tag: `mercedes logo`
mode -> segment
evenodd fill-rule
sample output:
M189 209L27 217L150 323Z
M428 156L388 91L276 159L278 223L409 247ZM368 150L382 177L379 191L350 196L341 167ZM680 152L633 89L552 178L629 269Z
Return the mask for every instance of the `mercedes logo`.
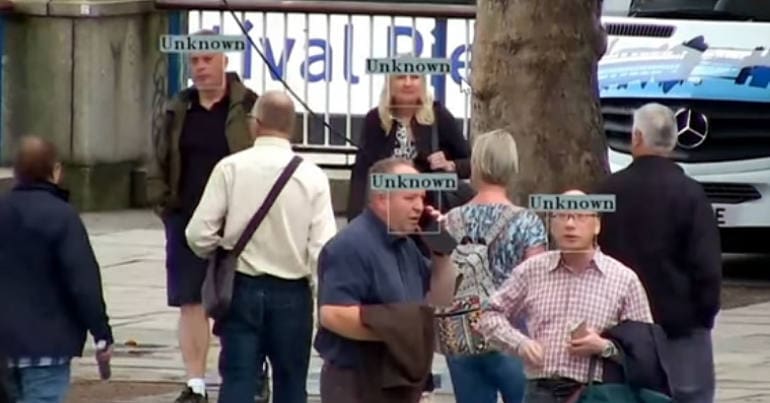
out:
M706 139L709 128L709 123L707 117L703 114L692 110L688 108L680 108L675 114L678 132L677 139L677 144L682 148L689 149L693 149L701 145Z

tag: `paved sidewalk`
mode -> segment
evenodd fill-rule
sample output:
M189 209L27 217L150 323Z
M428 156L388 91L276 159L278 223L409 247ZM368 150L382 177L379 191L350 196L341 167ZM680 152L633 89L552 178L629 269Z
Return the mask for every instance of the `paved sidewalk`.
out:
M13 173L11 169L7 168L0 168L0 194L10 189L13 183Z
M101 265L107 303L116 338L116 353L112 363L113 381L157 381L183 382L183 368L176 337L177 312L165 306L164 236L160 221L147 211L129 211L116 213L91 213L83 215L90 233L97 257ZM719 317L714 339L718 381L718 402L770 402L770 302L723 312ZM97 379L98 372L90 352L73 366L73 378ZM449 378L441 356L434 361L434 372L442 374L442 387L436 403L452 402ZM314 353L308 380L308 393L318 395L320 359ZM215 339L209 358L209 383L214 387L218 382L216 371L217 343ZM130 401L152 403L173 401L174 396L157 396Z

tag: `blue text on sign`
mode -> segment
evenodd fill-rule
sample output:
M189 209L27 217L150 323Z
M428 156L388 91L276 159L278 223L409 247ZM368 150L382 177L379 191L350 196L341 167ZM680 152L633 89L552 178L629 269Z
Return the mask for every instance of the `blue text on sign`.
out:
M335 78L332 54L334 49L325 38L308 38L308 57L300 64L299 73L302 78L308 82L331 81ZM284 41L281 54L275 55L272 41L268 38L259 38L257 42L263 47L265 56L270 66L270 76L274 80L285 77L286 69L285 63L292 57L297 39L286 37ZM361 76L349 70L355 55L352 25L346 24L344 32L344 39L343 79L352 84L358 84ZM449 58L451 69L449 76L458 85L468 79L461 76L459 70L467 68L465 52L471 52L471 44L464 44L456 47L451 51ZM421 33L410 26L395 25L388 28L386 38L393 36L394 40L400 37L414 38L414 49L412 53L415 57L420 57L424 49L424 40ZM249 45L245 52L245 57L243 78L247 80L252 78L251 69L254 49ZM323 68L320 73L310 73L310 66L320 63ZM245 29L249 33L255 25L246 18L243 23ZM388 55L393 55L390 42L386 39ZM214 26L213 30L219 32L220 26ZM433 37L438 37L434 30ZM435 53L430 57L438 57Z

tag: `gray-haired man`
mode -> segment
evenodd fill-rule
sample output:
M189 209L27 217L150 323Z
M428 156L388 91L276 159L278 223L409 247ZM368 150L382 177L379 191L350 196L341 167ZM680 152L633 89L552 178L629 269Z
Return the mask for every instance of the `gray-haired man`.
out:
M596 193L614 194L616 198L616 212L605 215L599 241L604 252L616 258L636 271L646 289L655 321L666 331L670 342L669 373L674 400L680 403L713 403L715 388L715 378L711 334L715 318L720 308L721 268L720 241L717 224L711 205L700 184L686 175L682 168L668 158L677 143L677 128L674 116L670 109L660 104L647 104L635 112L631 142L634 161L625 169L614 174L601 185Z

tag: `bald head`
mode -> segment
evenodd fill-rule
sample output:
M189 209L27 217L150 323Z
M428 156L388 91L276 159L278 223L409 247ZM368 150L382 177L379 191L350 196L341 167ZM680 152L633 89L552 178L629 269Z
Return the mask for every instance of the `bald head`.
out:
M39 182L52 181L56 182L58 179L58 157L56 148L50 141L36 136L28 136L21 139L14 163L14 174L17 180L23 182Z
M572 189L568 190L561 194L568 196L584 196L587 194L582 191L577 189Z
M257 125L256 127L257 135L262 134L278 134L288 138L292 136L294 127L295 117L295 111L294 104L290 97L284 92L273 90L265 93L259 97L253 108L252 115L256 120Z

